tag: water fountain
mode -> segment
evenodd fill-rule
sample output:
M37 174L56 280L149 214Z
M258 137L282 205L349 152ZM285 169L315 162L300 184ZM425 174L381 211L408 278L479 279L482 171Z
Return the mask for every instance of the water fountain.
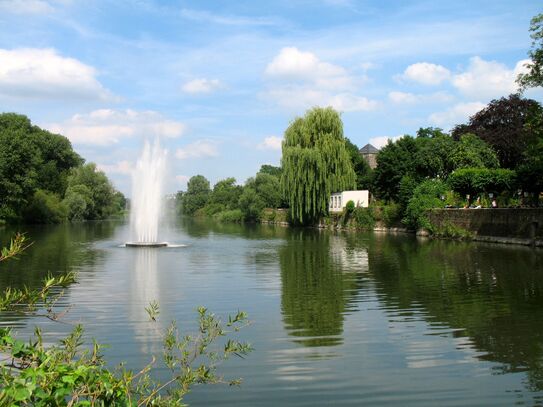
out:
M130 221L133 240L124 244L128 247L160 247L167 246L168 242L160 242L158 238L159 222L161 217L163 206L163 185L166 173L166 150L161 148L157 138L153 145L146 141L144 147L143 152L137 163L132 175L132 195Z

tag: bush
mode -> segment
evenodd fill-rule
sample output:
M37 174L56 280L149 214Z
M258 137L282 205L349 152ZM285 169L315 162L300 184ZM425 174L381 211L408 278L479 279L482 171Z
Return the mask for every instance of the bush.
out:
M448 181L450 188L464 196L468 194L472 197L478 194L487 192L499 193L515 189L516 179L516 174L513 170L501 169L473 168L458 169L449 176Z
M446 193L447 189L445 183L438 179L433 180L425 180L415 188L413 195L408 204L405 216L403 222L410 228L415 229L424 228L431 231L432 227L426 214L427 210L434 208L443 208L445 205L441 198Z
M390 203L389 205L385 205L382 209L382 221L386 227L391 227L395 225L401 221L402 214L400 205L396 203Z
M374 213L372 208L357 207L353 212L354 216L357 226L363 229L372 230L375 225L375 218Z
M349 214L353 212L355 208L355 204L354 201L350 200L346 203L346 207L345 208L347 213Z
M232 209L234 210L229 210L223 211L218 213L213 216L214 219L220 222L226 222L239 223L243 222L244 218L243 212L239 209Z
M57 194L43 190L37 190L34 194L31 202L25 211L25 218L28 222L35 223L59 223L66 219L67 211L65 206Z

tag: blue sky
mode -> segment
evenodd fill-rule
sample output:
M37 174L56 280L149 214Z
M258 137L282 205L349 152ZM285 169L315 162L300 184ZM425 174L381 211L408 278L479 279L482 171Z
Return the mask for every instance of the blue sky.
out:
M414 134L419 127L434 126L446 129L463 122L491 100L515 91L514 78L523 68L530 47L529 20L543 10L541 1L428 1L282 0L269 1L92 0L0 0L0 111L26 114L37 125L68 136L77 152L103 169L122 192L130 193L130 174L145 139L159 136L169 155L168 193L185 188L188 177L201 173L213 182L233 175L241 184L264 164L280 165L280 138L291 120L313 106L332 106L342 112L345 135L360 147L370 142L377 146L403 134ZM543 102L542 90L530 90L526 95Z

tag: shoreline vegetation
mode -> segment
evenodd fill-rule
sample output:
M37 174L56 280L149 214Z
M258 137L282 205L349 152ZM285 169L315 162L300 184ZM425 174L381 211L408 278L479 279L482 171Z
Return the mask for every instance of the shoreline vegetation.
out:
M538 102L513 94L506 98L490 101L489 105L471 117L468 123L458 125L449 134L438 128L420 128L415 137L406 135L395 141L390 140L376 155L376 168L371 168L359 152L359 148L344 136L340 115L331 108L315 108L308 111L303 118L296 118L285 131L281 166L264 165L254 177L248 179L244 185L238 185L233 177L218 181L211 189L210 182L202 175L196 175L189 180L186 191L177 192L175 203L177 214L211 218L220 222L247 222L280 223L296 226L321 227L356 225L356 228L370 230L391 228L416 232L420 235L453 239L478 239L476 232L453 223L439 224L430 221L428 214L431 210L462 208L469 209L540 208L542 203L543 179L543 108ZM368 208L356 208L353 202L348 203L340 215L327 213L330 194L346 189L368 189L373 197Z

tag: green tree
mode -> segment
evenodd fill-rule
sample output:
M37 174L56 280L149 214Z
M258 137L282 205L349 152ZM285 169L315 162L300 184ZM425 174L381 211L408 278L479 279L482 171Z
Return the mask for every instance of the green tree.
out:
M468 133L460 136L460 138L452 147L450 151L450 159L454 169L465 168L495 168L499 167L499 162L496 154L490 146L481 139L473 134Z
M450 158L451 152L454 148L455 143L451 136L445 133L439 128L427 127L429 128L420 128L417 133L417 138L415 139L417 146L414 157L415 165L415 171L420 179L428 177L433 178L446 178L454 168Z
M264 201L257 192L254 186L254 182L252 182L253 185L246 185L243 189L238 201L238 207L242 212L245 220L250 221L256 221L260 219L261 213L265 206Z
M471 133L479 137L487 143L496 151L501 167L513 169L520 164L525 151L530 141L535 136L532 129L528 124L531 117L543 114L543 109L539 103L534 100L522 98L518 95L510 95L509 97L491 101L489 105L470 118L468 124L455 127L452 132L453 137L458 140L462 134Z
M260 172L257 173L254 181L254 185L256 192L261 199L265 207L270 208L277 208L281 206L283 200L281 192L280 182L280 178L276 176L265 173Z
M320 217L327 213L330 193L355 188L355 176L349 155L345 147L345 141L342 122L338 113L330 108L315 108L307 112L304 117L295 119L286 130L283 144L281 165L283 169L281 181L283 193L289 205L291 218L295 223L308 224L315 222Z
M532 18L529 31L531 32L532 44L532 48L529 53L529 56L531 60L526 66L528 69L528 73L520 74L517 79L521 91L523 91L527 88L534 87L543 86L543 13Z
M282 169L283 168L266 164L262 165L259 171L259 173L268 174L280 178L282 173Z
M211 192L209 181L202 175L197 175L190 178L187 185L187 191L183 194L182 203L182 210L184 214L191 215L195 213L199 209L203 208L208 202Z
M223 207L223 209L236 209L240 197L243 190L242 186L236 185L236 178L230 177L223 180L218 181L214 186L211 194L209 204L219 205Z
M416 155L417 155L419 146L416 140L412 137L406 135L395 142L389 141L387 145L382 148L377 156L377 166L374 172L374 182L376 195L381 198L387 201L398 201L401 181L404 176L409 176L413 181L418 182Z
M90 193L90 198L85 213L85 219L104 219L113 214L119 209L116 203L116 192L111 183L105 174L97 169L95 163L89 163L73 169L68 177L68 190L72 189L77 186L85 186ZM79 187L77 190L81 193L83 189Z

